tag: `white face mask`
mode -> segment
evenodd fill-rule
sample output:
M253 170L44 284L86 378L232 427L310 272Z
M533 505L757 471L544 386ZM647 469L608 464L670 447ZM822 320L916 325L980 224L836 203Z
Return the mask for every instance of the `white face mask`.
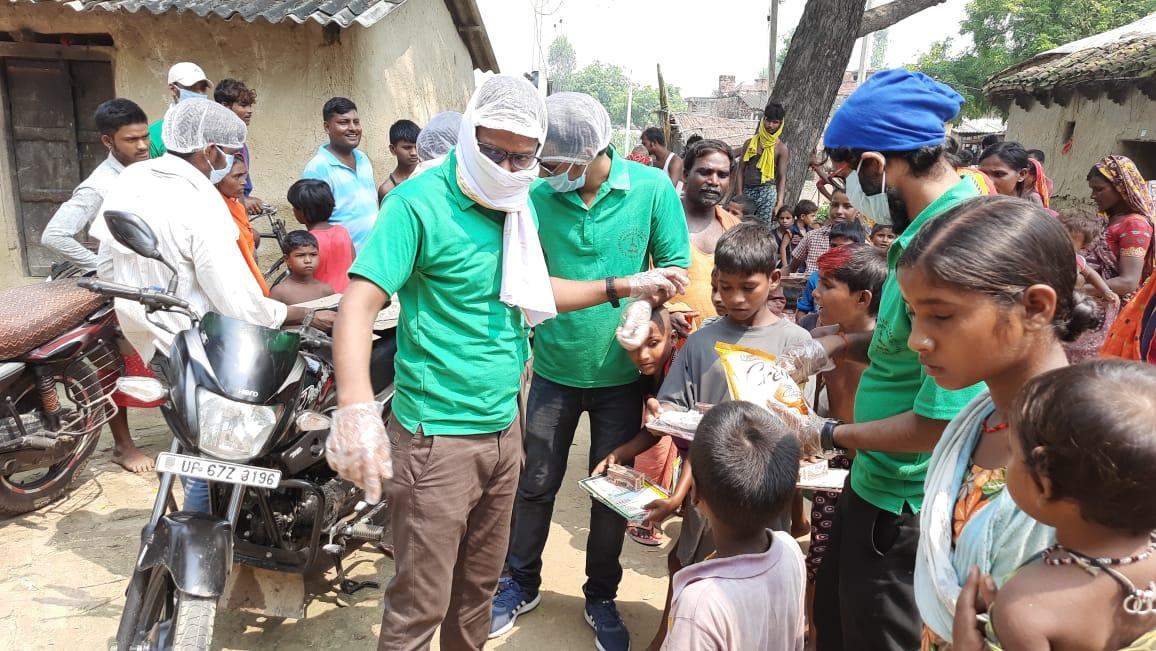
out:
M851 203L854 207L869 219L878 224L889 225L893 224L886 188L886 173L884 168L881 184L882 191L873 195L867 195L862 187L858 168L846 177L846 192Z
M210 168L209 179L211 184L216 185L226 177L233 166L235 155L226 153L219 147L213 146L224 155L225 162L223 167L219 169L214 167L207 154L203 154Z
M545 178L546 183L557 193L564 193L576 190L582 188L586 182L586 169L584 168L582 174L576 179L571 180L568 174L573 170L574 164L567 165L565 170L557 174Z
M460 129L457 150L457 174L460 187L466 195L485 207L506 212L512 212L523 209L528 202L530 184L539 175L537 166L527 170L510 171L495 163L479 151L474 127L463 121L464 128Z
M206 99L208 98L207 94L193 91L182 87L178 87L178 96L177 103L190 99Z

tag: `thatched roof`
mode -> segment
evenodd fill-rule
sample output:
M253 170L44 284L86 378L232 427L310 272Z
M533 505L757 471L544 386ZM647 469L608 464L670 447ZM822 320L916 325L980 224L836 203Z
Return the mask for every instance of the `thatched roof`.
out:
M671 117L671 129L672 141L682 144L692 135L699 135L706 139L718 139L733 147L741 146L745 140L753 135L758 125L758 120L742 120L688 113L674 113Z

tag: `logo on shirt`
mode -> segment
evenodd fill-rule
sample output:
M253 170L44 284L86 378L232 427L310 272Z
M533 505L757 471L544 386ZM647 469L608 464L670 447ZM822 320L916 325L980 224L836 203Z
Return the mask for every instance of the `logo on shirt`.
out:
M633 257L642 255L646 251L646 247L648 238L640 229L626 229L619 238L619 247L622 254Z

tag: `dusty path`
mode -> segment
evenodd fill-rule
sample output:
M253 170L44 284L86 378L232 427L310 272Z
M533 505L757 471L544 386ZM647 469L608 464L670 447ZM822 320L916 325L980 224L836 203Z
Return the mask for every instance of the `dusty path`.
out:
M27 516L0 521L0 649L108 649L114 636L124 599L123 592L138 547L140 530L150 510L156 483L155 475L131 475L110 462L111 440L107 431L77 490L66 500ZM587 464L588 430L584 419L571 451L570 471L559 496L544 560L543 602L536 611L521 618L516 629L486 646L495 649L549 649L553 651L593 648L591 631L582 619L585 542L589 501L576 484ZM221 649L374 649L382 607L379 591L362 591L343 609L330 602L313 602L305 620L269 621L253 616L225 612L217 617L215 643ZM632 634L634 649L643 649L657 626L666 588L665 548L645 548L627 540L623 556L625 575L617 603ZM134 410L129 417L137 436L151 454L167 448L170 436L157 415ZM384 582L392 573L392 562L380 556L366 553L353 556L354 578L370 578L375 574ZM668 533L677 535L678 524L668 525Z

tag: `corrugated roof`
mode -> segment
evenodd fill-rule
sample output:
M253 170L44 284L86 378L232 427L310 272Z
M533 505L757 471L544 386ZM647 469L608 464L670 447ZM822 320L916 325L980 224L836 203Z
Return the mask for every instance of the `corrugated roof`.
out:
M740 120L690 113L675 113L671 115L672 125L677 129L677 134L683 143L690 135L699 135L707 139L718 139L733 147L740 146L756 131L759 120Z
M1147 35L1087 48L1034 65L1006 71L995 76L984 87L985 94L992 97L1053 92L1060 89L1072 89L1085 84L1132 82L1156 76L1156 35Z
M261 17L271 23L279 23L285 20L302 23L312 20L322 25L334 24L346 29L356 24L369 28L408 0L8 0L12 3L20 2L65 5L77 11L103 10L112 12L121 11L133 13L143 10L159 15L170 11L191 12L201 17L213 14L228 21L236 16L250 23ZM443 0L453 18L457 31L469 50L474 67L483 70L498 71L496 59L474 0Z

